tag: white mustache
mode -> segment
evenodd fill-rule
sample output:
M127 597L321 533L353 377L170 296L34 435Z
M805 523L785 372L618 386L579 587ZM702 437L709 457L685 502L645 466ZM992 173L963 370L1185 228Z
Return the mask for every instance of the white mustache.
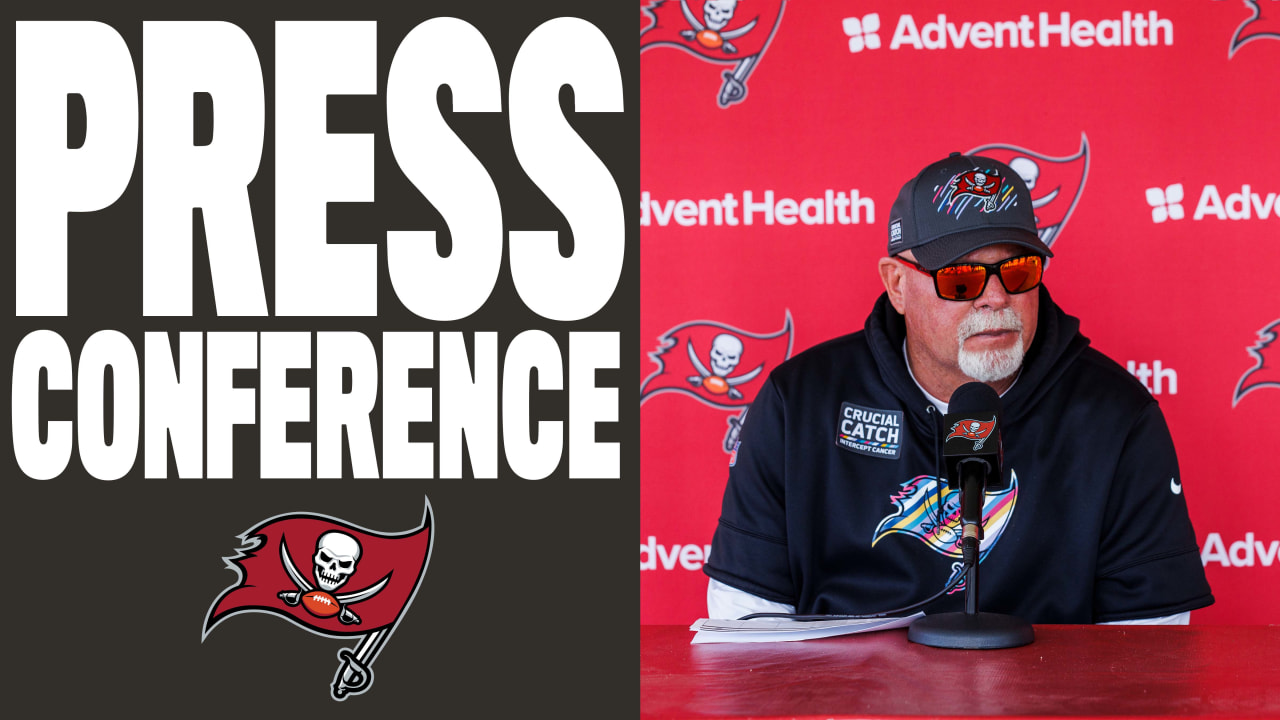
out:
M970 337L979 333L1002 330L1012 331L1022 335L1023 327L1020 319L1012 308L1007 307L1000 310L992 311L973 311L962 320L957 329L958 342L962 345Z

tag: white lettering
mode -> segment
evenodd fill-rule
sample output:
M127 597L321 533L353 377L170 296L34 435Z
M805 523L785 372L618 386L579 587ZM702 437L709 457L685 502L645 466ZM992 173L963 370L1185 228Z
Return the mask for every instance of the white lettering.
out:
M16 68L14 92L15 146L15 265L16 315L21 316L67 316L67 269L68 213L97 211L116 202L130 181L138 148L138 87L130 52L122 37L111 26L97 22L16 22L15 44ZM76 149L67 148L67 97L74 94L83 100L87 126L83 145Z
M1207 535L1201 555L1202 563L1207 566L1210 562L1216 562L1226 567L1250 568L1259 565L1270 568L1280 556L1280 540L1274 540L1269 543L1256 539L1254 532L1246 532L1243 539L1234 541L1227 547L1220 534L1215 532Z
M1212 214L1221 219L1226 219L1226 215L1221 198L1215 185L1209 184L1204 187L1193 216L1193 220L1200 220L1207 214Z
M1202 552L1202 565L1206 566L1211 562L1218 562L1224 567L1230 567L1229 559L1220 534L1215 532L1208 535Z
M1247 532L1244 541L1237 541L1232 543L1229 549L1229 556L1233 567L1252 567L1254 564L1254 533ZM1242 551L1243 555L1239 555Z
M1039 16L1040 32L1040 47L1048 47L1049 43L1049 36L1056 33L1060 38L1060 45L1063 47L1069 47L1069 43L1068 31L1070 24L1070 14L1066 11L1060 12L1060 24L1054 25L1049 22L1049 12L1041 12Z
M921 30L921 36L925 49L946 49L946 33L945 28L947 23L945 14L939 14L936 23L926 23Z
M890 44L890 50L895 50L904 44L908 44L917 49L923 48L918 30L911 15L905 14L900 16L899 21Z
M645 543L640 544L640 571L651 571L659 569L659 564L663 570L674 570L678 567L688 571L700 571L704 563L710 560L711 545L679 544L668 546L657 542L656 536L648 536Z
M203 472L204 428L203 334L198 332L179 332L179 362L175 363L168 333L148 331L145 335L144 364L144 385L147 389L144 400L144 471L146 478L167 478L167 450L171 441L178 478L200 478Z

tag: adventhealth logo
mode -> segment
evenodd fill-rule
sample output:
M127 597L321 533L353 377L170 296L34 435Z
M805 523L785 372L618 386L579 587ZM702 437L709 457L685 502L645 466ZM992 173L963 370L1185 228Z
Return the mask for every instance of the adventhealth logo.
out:
M1266 220L1280 216L1280 207L1277 207L1278 194L1274 192L1267 193L1257 192L1248 184L1241 185L1238 192L1230 192L1224 196L1215 184L1206 184L1201 191L1192 218L1197 221L1210 217L1222 220ZM1184 219L1186 215L1182 204L1186 195L1182 182L1163 187L1153 187L1145 189L1145 198L1151 210L1152 221L1156 224Z
M1025 14L1016 20L976 21L953 22L943 13L920 24L912 14L900 14L888 49L895 50L908 46L917 50L1016 48L1077 47L1139 47L1172 46L1175 27L1170 19L1160 17L1156 10L1144 14L1125 11L1118 17L1101 19L1073 19L1069 12L1063 11L1054 16L1047 12L1039 12L1037 22ZM882 23L878 12L862 16L843 19L842 26L852 53L880 48L881 44L878 32Z
M1184 188L1180 182L1163 188L1155 187L1146 189L1146 200L1151 207L1152 222L1161 223L1167 220L1181 220L1186 216L1181 203L1184 198Z
M877 49L881 47L881 41L878 34L881 24L879 13L872 13L859 18L855 17L845 18L843 22L843 30L849 38L848 42L850 52L860 52L865 49Z

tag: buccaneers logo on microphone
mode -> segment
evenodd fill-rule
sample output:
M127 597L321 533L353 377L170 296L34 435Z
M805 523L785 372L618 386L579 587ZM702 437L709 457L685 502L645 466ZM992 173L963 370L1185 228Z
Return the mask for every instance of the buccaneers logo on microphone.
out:
M973 450L980 450L987 439L991 434L996 424L996 418L994 417L989 421L984 422L977 420L967 419L953 424L949 434L946 439L948 441L954 438L962 438L976 441Z
M428 502L420 526L399 534L377 533L328 516L296 513L269 518L239 536L243 546L235 556L224 558L228 568L236 571L240 579L216 598L206 617L202 640L227 617L244 612L271 613L315 634L337 638L360 637L355 647L338 650L339 665L330 692L336 701L366 691L373 681L371 665L418 591L431 550L431 510Z
M1280 388L1280 366L1274 363L1270 353L1280 333L1280 318L1257 331L1258 341L1251 347L1245 349L1257 362L1241 376L1235 389L1232 406L1234 407L1249 393L1261 388Z
M1039 237L1048 247L1052 245L1070 217L1078 202L1086 180L1089 166L1089 149L1087 137L1082 133L1079 151L1068 156L1054 157L1018 146L1003 144L991 144L979 146L968 151L967 155L981 155L1005 163L1021 177L1030 192Z
M743 101L747 93L746 81L767 48L780 21L786 0L693 0L692 6L689 0L642 0L640 43L642 52L653 47L671 47L680 49L707 62L734 65L733 69L722 72L723 84L716 100L721 108Z

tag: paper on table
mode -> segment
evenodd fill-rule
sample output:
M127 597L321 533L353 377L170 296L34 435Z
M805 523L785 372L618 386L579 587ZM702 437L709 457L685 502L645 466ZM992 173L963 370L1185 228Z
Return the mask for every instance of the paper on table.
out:
M800 621L776 618L761 618L749 620L721 620L699 619L689 629L696 632L691 644L773 642L807 640L905 627L925 613L917 613L908 617L860 620Z

